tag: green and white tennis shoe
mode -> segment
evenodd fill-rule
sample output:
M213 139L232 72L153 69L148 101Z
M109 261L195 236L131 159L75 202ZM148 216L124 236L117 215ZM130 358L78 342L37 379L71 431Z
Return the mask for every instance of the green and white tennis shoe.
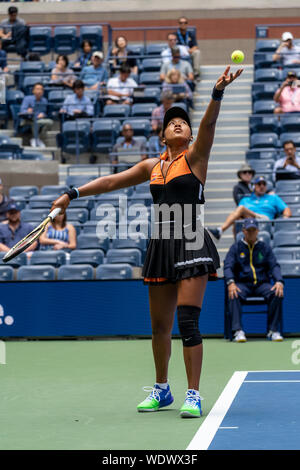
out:
M158 386L158 384L155 384L154 387L143 387L143 390L150 393L147 398L143 401L136 407L139 412L150 412L157 411L161 408L170 405L174 400L170 390L169 384L166 389L163 389Z

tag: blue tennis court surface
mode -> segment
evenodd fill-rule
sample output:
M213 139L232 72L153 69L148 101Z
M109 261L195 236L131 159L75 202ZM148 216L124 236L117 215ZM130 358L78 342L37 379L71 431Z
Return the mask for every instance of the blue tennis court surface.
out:
M229 450L300 450L300 371L268 371L252 372L242 371L234 373L213 408L208 415L189 445L188 449Z

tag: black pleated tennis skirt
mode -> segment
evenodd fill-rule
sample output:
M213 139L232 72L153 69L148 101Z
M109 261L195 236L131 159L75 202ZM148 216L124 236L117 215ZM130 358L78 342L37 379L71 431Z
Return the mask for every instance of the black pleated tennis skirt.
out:
M186 246L189 242L185 238L177 239L172 238L168 239L160 239L151 238L148 245L146 256L142 272L145 284L152 285L161 285L167 283L175 283L181 280L197 276L202 276L208 274L208 280L217 280L217 270L220 266L220 259L216 248L208 232L205 228L202 246L200 249L187 249Z

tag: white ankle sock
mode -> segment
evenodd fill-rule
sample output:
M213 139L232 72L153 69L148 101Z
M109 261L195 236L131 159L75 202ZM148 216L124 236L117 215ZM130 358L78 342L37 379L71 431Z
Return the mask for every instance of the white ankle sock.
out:
M162 389L166 390L168 386L168 382L164 383L156 383L156 385L157 385Z

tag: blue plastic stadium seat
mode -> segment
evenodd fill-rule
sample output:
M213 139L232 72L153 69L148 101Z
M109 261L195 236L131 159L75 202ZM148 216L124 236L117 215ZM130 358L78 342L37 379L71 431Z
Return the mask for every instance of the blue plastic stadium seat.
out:
M165 43L153 43L151 44L147 44L146 47L146 55L160 55L163 50L167 48L167 44Z
M124 121L124 125L126 124L130 124L134 132L134 135L137 136L141 135L146 137L147 138L148 138L151 132L151 123L150 119L135 118L131 118Z
M27 200L26 200L21 197L15 197L14 200L14 202L18 210L21 211L27 208Z
M258 234L258 240L262 241L267 244L270 245L271 243L271 236L269 232L260 230ZM239 241L244 238L244 235L242 231L238 232L236 237L236 241Z
M130 51L133 52L134 55L144 55L145 53L145 51L144 44L130 44Z
M6 266L0 265L0 281L12 281L14 277L14 270L12 266Z
M258 53L254 53L254 63L255 69L268 68L272 68L272 66L276 64L273 59L273 53L268 53L256 52Z
M126 263L119 263L117 264L104 264L99 266L96 270L96 279L105 280L115 280L128 279L132 279L133 275L133 270L131 265Z
M253 133L266 132L270 132L278 134L279 128L279 121L277 116L255 116L251 115L249 119L250 132Z
M300 147L300 133L298 132L285 132L280 134L280 141L281 145L283 145L285 141L292 140L294 143L296 147Z
M148 241L147 239L138 237L140 238L132 239L133 238L122 239L118 238L113 240L112 244L112 248L115 249L128 249L135 248L140 250L142 255L142 263L143 261L145 256L147 243Z
M71 251L70 258L70 263L71 265L82 264L88 264L94 267L96 267L104 262L104 251L100 249L82 249L84 250L78 249Z
M82 26L80 27L79 36L80 44L81 44L83 40L87 40L91 42L93 51L102 51L103 45L103 33L102 26L96 25L89 25L87 26Z
M90 234L95 235L96 233L98 221L96 220L87 220L82 226L82 234Z
M58 119L59 117L59 110L61 109L65 99L68 95L73 94L73 91L69 89L70 90L50 90L48 94L48 98L49 112L52 118L54 119Z
M277 48L278 48L280 44L280 40L276 39L260 39L256 41L256 46L255 51L258 52L275 52Z
M280 116L280 120L281 130L282 133L299 132L300 126L300 115L292 115L294 114L289 115L285 114L285 115Z
M9 107L12 104L21 104L23 100L24 96L24 93L20 90L7 89L6 92L6 102Z
M21 212L21 219L23 222L34 223L40 223L47 217L49 213L49 209L47 208L42 208L40 209L26 209Z
M31 257L30 260L30 265L50 265L54 267L58 267L64 264L66 264L66 254L64 251L60 250L38 250L33 252Z
M22 89L23 87L24 78L27 77L34 75L36 76L44 74L45 66L44 62L40 61L23 61L25 62L21 62L20 67L15 73L16 84L17 88L18 88Z
M250 147L253 148L274 148L278 147L278 138L277 134L273 133L255 133L250 136Z
M91 210L94 206L95 202L93 198L89 197L84 197L86 198L81 197L83 198L72 200L70 203L69 208L72 209L78 209L82 208L84 209Z
M10 198L19 197L23 197L24 199L28 199L33 196L38 194L38 187L36 186L12 186L9 191L9 194Z
M295 193L300 191L300 181L296 180L281 180L276 182L276 193Z
M107 263L127 263L134 266L141 266L142 261L141 258L141 251L138 249L133 248L131 249L109 249L106 255L107 255Z
M54 198L51 197L51 195L38 195L31 197L28 204L28 209L46 209L50 210L53 202Z
M300 204L290 204L290 208L292 213L292 217L300 217Z
M160 58L146 58L142 60L142 70L145 72L155 72L160 71L162 63L162 59Z
M284 202L290 206L291 205L300 204L300 194L294 193L296 194L290 193L278 192L276 189L276 194L283 199Z
M275 219L273 223L274 223L274 232L285 231L300 231L300 219L295 218L291 218L289 219Z
M77 150L80 153L88 152L90 145L90 122L88 121L76 120L78 121L68 121L63 123L62 130L62 134L57 134L57 142L59 147L61 147L64 152L72 154L76 154Z
M74 53L77 47L76 30L76 26L56 26L54 29L54 50L56 54L70 55Z
M273 159L271 160L261 160L263 161L257 160L247 160L248 164L257 172L255 173L262 173L265 171L272 171L274 166L274 161Z
M67 185L45 185L43 186L42 186L40 191L40 195L47 196L53 196L53 197L61 195L66 191L69 189Z
M258 220L258 225L259 231L264 232L268 232L270 235L271 237L272 233L272 221L270 220ZM236 233L242 232L243 225L244 221L242 220L239 220L235 221L235 229Z
M273 238L273 245L274 247L293 246L299 246L300 244L300 231L285 231L282 230L275 232Z
M261 68L263 69L258 69L255 71L254 80L255 82L280 81L282 80L282 75L281 70L280 70L273 68Z
M139 103L133 105L131 111L131 115L134 117L148 117L150 118L154 109L157 107L156 103Z
M300 260L300 246L299 248L295 247L278 247L273 249L274 254L276 258L279 263L279 265L281 261L297 260Z
M42 75L36 76L38 75L31 76L26 75L23 80L22 87L22 89L25 95L27 95L32 94L32 90L34 85L37 83L41 83L45 86L49 83L50 77L46 75Z
M9 264L11 266L16 268L27 265L27 256L25 252L21 253L11 260L5 263L5 265ZM0 265L4 265L3 258L6 253L4 252L0 252Z
M156 86L161 85L160 74L160 72L158 71L156 72L142 72L139 77L139 83L147 86L151 86L152 85Z
M29 33L29 51L32 52L39 53L40 55L44 55L49 54L52 46L51 27L43 26L31 26Z
M140 90L134 93L134 103L155 103L158 105L160 104L160 100L161 90L159 86L146 86L142 93Z
M45 265L43 266L22 266L18 269L17 274L17 281L50 281L55 280L56 271L54 267L49 265Z
M93 179L97 178L93 175L68 175L66 179L66 185L69 187L73 187L73 186L77 187L85 184Z
M130 112L130 105L126 104L113 104L111 105L109 104L104 106L103 111L103 117L108 118L125 118L129 116Z
M95 121L94 120L92 131L92 148L94 152L108 152L112 150L113 145L114 145L119 134L121 125L119 120L113 119L100 119Z
M89 216L89 212L88 209L82 208L70 208L70 205L69 207L66 212L67 212L67 218L70 222L74 221L82 223L84 223L88 220Z
M58 274L57 276L58 280L93 280L94 276L94 270L92 266L88 264L83 264L79 265L69 265L61 266L58 270Z
M279 158L279 155L278 150L274 149L248 149L246 152L245 156L247 161L250 160L263 160L263 159L267 160L271 160L271 159L275 161Z
M275 93L281 84L282 83L273 82L270 82L266 83L252 83L252 98L253 102L257 101L258 100L272 100L274 96Z
M281 261L280 264L281 272L283 276L287 276L300 277L300 260L290 260L286 261Z
M91 233L85 234L86 233L79 235L77 239L77 249L100 249L104 251L105 253L108 251L110 242L109 243L109 238L107 238L99 239L95 233L93 234Z
M267 114L274 113L274 109L277 107L277 103L274 102L276 101L270 100L258 100L254 102L253 107L253 113L256 114Z

